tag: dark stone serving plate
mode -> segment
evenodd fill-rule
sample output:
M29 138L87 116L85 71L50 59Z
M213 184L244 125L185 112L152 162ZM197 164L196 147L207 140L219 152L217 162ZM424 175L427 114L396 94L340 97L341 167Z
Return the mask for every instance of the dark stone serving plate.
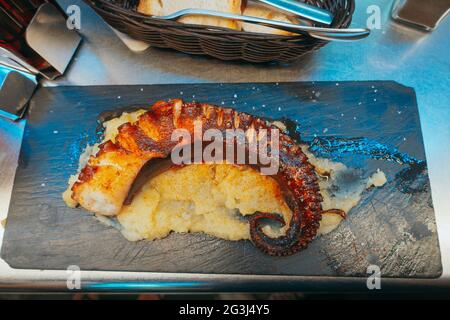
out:
M289 257L271 257L262 253L249 241L230 242L201 234L172 234L163 240L129 242L115 229L100 223L83 209L72 209L66 206L61 197L70 175L76 173L78 159L85 146L99 140L97 119L101 113L133 105L149 105L157 100L181 97L187 101L194 100L228 106L260 116L275 119L286 118L298 123L298 130L305 141L312 141L315 136L326 138L353 138L362 137L400 151L420 160L426 160L414 90L392 82L352 82L209 84L130 86L59 87L40 89L32 100L11 201L1 255L12 268L37 269L65 269L70 265L76 265L85 270L140 271L188 273L348 276L365 276L368 265L378 265L384 277L432 278L440 276L442 268L433 207L426 169L416 174L405 164L375 159L355 152L333 153L328 155L359 171L366 178L379 168L385 172L388 182L382 187L365 192L361 201L349 214L348 218L333 232L315 239L307 249Z

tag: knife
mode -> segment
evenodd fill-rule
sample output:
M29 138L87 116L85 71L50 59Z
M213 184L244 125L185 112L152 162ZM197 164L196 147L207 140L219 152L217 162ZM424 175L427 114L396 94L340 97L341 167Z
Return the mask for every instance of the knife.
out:
M322 23L330 26L334 18L332 13L327 10L314 6L299 1L291 0L257 0L259 1L282 10L316 22Z

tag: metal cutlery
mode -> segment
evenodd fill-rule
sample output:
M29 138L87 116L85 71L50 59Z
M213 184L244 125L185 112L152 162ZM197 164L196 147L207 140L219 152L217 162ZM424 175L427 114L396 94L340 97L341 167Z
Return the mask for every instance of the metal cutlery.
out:
M317 22L328 25L331 25L334 17L332 13L327 10L305 3L297 1L291 0L258 0L258 1L266 4L276 8L293 14L300 17L305 18L312 21Z
M176 20L183 16L190 15L212 16L215 17L230 19L256 24L279 29L294 33L310 36L319 39L330 41L351 41L363 39L370 34L370 30L365 28L342 29L332 28L327 28L308 26L299 25L278 21L249 16L221 12L202 9L184 9L165 16L151 16L156 19L167 20Z

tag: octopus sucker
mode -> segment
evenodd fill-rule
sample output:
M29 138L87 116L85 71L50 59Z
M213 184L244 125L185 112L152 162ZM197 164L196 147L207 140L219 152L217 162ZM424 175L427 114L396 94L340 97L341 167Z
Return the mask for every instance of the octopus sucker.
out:
M194 122L200 122L203 130L216 129L225 135L226 129L244 129L265 130L277 128L273 124L263 119L231 109L202 103L185 103L177 98L167 102L159 101L138 117L137 121L125 123L118 128L118 133L113 142L109 140L102 143L97 154L90 157L71 189L73 200L89 211L102 215L111 216L117 215L125 204L130 201L130 194L134 189L134 185L145 168L152 170L165 170L176 165L170 164L172 151L178 142L170 139L175 129L184 129L194 136ZM301 147L296 144L293 139L284 132L279 132L279 170L272 178L278 183L285 202L292 213L290 220L286 222L278 212L254 212L249 218L250 238L257 248L271 256L284 256L293 254L305 248L316 235L322 215L321 196L316 172ZM267 220L282 226L286 225L286 232L283 236L270 237L264 230ZM262 164L244 164L256 169L261 168ZM245 147L249 150L247 143Z

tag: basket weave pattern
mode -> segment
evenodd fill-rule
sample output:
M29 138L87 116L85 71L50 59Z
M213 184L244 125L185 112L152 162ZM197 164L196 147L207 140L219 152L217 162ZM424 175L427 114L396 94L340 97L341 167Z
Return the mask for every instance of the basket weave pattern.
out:
M207 55L223 60L242 60L255 63L268 62L293 62L309 51L316 50L325 45L327 41L301 35L295 36L286 36L252 33L217 27L185 24L174 21L168 21L157 19L138 13L136 9L139 0L85 0L106 22L116 29L134 38L148 43L152 46L160 48L169 48L193 55ZM327 9L334 14L333 28L346 28L350 25L355 5L354 0L301 0L307 3ZM314 26L324 26L318 23Z

